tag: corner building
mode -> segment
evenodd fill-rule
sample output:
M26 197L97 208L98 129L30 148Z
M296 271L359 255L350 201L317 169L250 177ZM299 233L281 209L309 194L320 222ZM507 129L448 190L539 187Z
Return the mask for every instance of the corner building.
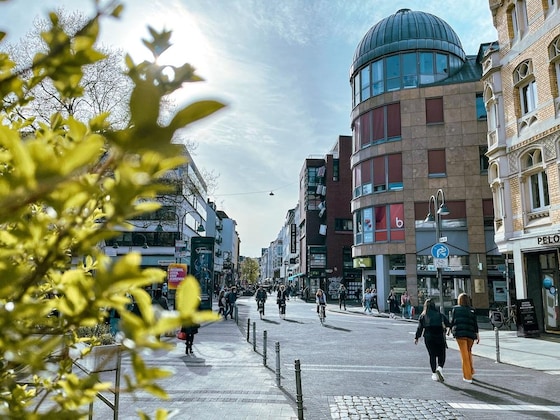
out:
M457 35L445 21L428 13L403 9L375 24L365 35L356 48L350 72L353 101L351 120L353 143L351 162L353 189L351 205L354 229L353 264L362 271L362 287L377 287L380 309L385 309L385 298L392 286L399 295L407 289L418 310L428 296L440 301L438 270L442 281L443 301L446 312L455 303L458 295L463 291L472 296L475 308L488 308L494 301L494 283L502 285L505 279L499 269L504 260L494 242L492 194L487 181L487 118L483 100L480 55L467 56ZM432 246L444 242L450 254L442 263L432 258ZM436 217L436 221L424 221L429 213L433 213L443 201L449 209L449 215Z
M557 291L560 287L560 174L560 13L558 1L547 0L505 1L490 0L489 5L499 40L487 49L482 61L483 69L484 99L488 115L488 146L489 166L488 181L493 193L495 209L495 240L500 252L507 256L512 289L517 299L529 299L533 302L539 330L560 333L560 309Z

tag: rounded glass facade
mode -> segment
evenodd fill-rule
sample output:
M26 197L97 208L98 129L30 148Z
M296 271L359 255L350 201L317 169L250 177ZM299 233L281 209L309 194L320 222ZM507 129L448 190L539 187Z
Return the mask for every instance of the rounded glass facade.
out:
M428 13L402 9L373 26L363 38L356 49L351 70L351 79L353 91L353 106L375 95L400 89L413 88L443 80L460 70L466 59L460 40L454 31L445 21Z

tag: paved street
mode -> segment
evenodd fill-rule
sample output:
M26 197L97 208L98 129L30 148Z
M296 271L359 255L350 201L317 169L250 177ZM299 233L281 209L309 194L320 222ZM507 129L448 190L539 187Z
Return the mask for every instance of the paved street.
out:
M532 357L528 349L526 359L540 360L544 368L529 369L494 361L491 353L486 357L475 357L475 383L469 384L462 381L459 355L451 338L444 383L432 382L425 345L412 343L417 322L364 315L358 307L339 312L337 305L329 304L325 326L321 327L313 304L291 299L288 303L286 320L279 319L274 298L267 303L265 320L259 319L254 300L242 297L238 302L238 324L232 320L203 326L195 339L194 356L185 356L183 343L171 338L166 338L177 345L174 350L146 355L147 364L165 366L176 374L161 383L169 393L169 401L162 401L146 394L133 396L122 394L120 401L119 419L137 418L136 410L141 409L153 415L157 407L169 408L172 419L271 419L285 420L298 418L295 373L295 361L300 360L304 418L310 420L333 419L497 419L560 419L560 397L558 393L559 362L560 342L547 347L551 357ZM111 418L112 414L101 402L95 403L94 419ZM479 349L488 352L492 350L493 331L485 331ZM263 364L263 332L267 334L267 364ZM276 342L279 347L280 387L277 386ZM536 341L517 338L516 343L539 345ZM123 361L124 374L130 370L129 360ZM504 333L504 345L515 340ZM253 323L257 342L253 345ZM248 343L246 327L250 324Z
M267 304L268 313L265 321L258 320L254 302L240 301L240 320L249 316L256 326L258 343L263 330L267 329L268 353L274 352L273 342L280 341L283 376L283 386L287 389L295 389L292 361L299 359L301 364L304 406L309 419L352 418L360 419L381 418L484 418L511 417L515 412L515 419L535 418L535 411L539 411L539 418L560 418L560 396L551 390L557 389L558 377L549 373L560 373L558 364L549 367L557 370L544 373L505 364L496 364L494 359L475 357L476 384L463 383L459 354L456 349L449 348L445 371L446 381L442 384L432 381L427 352L423 343L413 344L416 322L370 316L362 314L360 308L352 308L348 311L339 311L338 305L329 303L325 328L320 326L315 310L315 305L292 299L288 304L286 320L279 320L273 302ZM482 343L495 349L492 331ZM451 338L450 347L456 343Z

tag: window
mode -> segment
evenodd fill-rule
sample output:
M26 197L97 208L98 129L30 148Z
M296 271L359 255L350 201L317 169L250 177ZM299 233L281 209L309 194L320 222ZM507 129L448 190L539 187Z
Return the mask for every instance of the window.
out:
M515 41L520 39L526 32L528 28L528 20L527 16L526 5L524 1L517 0L510 8L507 12L508 22L508 31L510 39Z
M372 144L382 143L391 140L400 139L401 131L400 104L396 103L376 108L362 115L357 118L359 130L360 142L361 149ZM358 130L355 126L354 131Z
M353 105L354 106L358 105L361 102L360 99L361 86L360 85L360 75L358 72L354 78L353 87L354 92L353 99L354 102Z
M445 149L436 149L434 150L428 150L428 177L446 177L446 166Z
M352 221L351 219L337 219L339 218L335 219L335 231L351 231L353 230L353 226Z
M373 95L378 95L384 92L384 79L383 64L383 60L378 60L372 64L372 79Z
M560 95L560 35L550 44L549 49L549 57L551 64L554 76L553 87L553 96L557 99Z
M491 85L486 85L484 93L484 101L487 114L486 118L487 118L488 131L489 133L493 132L497 129L498 125L498 119L497 102L495 98L494 99L494 95Z
M362 162L354 168L354 197L369 194L373 192L381 192L389 190L400 190L403 188L402 167L402 154L394 154L378 156Z
M399 90L401 87L401 80L400 59L400 55L393 55L385 59L386 65L386 90L389 91Z
M367 99L371 96L370 85L370 67L368 66L364 68L363 68L360 73L361 85L361 100L363 101Z
M499 168L498 164L494 163L489 169L489 174L490 186L492 191L494 210L494 217L495 229L498 230L503 226L503 220L505 216L504 186L500 179L499 172Z
M340 165L339 160L340 159L337 158L333 159L333 174L332 178L334 182L339 181L339 179L340 169L339 171Z
M483 199L482 202L484 225L486 227L494 227L494 211L493 200L489 199Z
M527 191L530 207L530 211L541 211L546 209L550 204L549 200L548 181L546 172L543 164L541 152L540 150L533 150L525 155L522 162L527 186Z
M449 71L448 56L445 54L437 53L436 56L436 74L435 76L436 80L442 80L448 77L449 75Z
M367 243L397 241L404 241L405 237L404 232L404 206L402 203L365 208L357 212L356 219L359 224L356 237L356 243ZM360 223L363 219L363 225Z
M437 98L426 98L425 102L426 112L426 124L444 123L443 104L443 97Z
M515 70L513 76L515 86L519 93L520 105L520 110L522 115L532 112L536 109L537 99L537 91L535 79L533 73L532 60L526 60L518 65Z
M487 173L488 171L489 164L489 160L487 156L486 157L486 153L488 150L488 146L479 146L479 151L480 169L481 173Z
M476 116L477 120L486 120L487 118L487 114L484 102L483 94L481 93L476 93L475 101L476 103Z
M418 87L417 53L407 53L402 55L403 82L403 88L413 88Z

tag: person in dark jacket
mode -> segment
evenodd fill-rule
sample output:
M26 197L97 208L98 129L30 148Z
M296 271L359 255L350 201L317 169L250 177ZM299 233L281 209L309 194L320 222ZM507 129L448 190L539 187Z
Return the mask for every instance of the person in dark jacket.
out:
M424 342L429 355L430 366L432 371L432 379L440 382L444 382L443 369L446 358L446 341L445 337L446 329L452 327L447 317L436 309L435 302L431 299L426 299L424 303L423 311L420 315L414 342L416 345L420 337L424 336Z
M475 311L471 306L469 296L465 293L461 293L458 297L458 305L454 306L452 310L452 318L451 322L452 332L455 338L459 348L461 356L463 375L463 381L472 383L472 379L475 372L473 365L472 352L472 347L476 339L477 345L480 341L479 332Z
M186 342L185 354L189 355L187 354L193 355L193 351L192 348L194 340L194 337L198 332L200 325L196 324L188 326L183 326L180 330L186 334L185 344Z

